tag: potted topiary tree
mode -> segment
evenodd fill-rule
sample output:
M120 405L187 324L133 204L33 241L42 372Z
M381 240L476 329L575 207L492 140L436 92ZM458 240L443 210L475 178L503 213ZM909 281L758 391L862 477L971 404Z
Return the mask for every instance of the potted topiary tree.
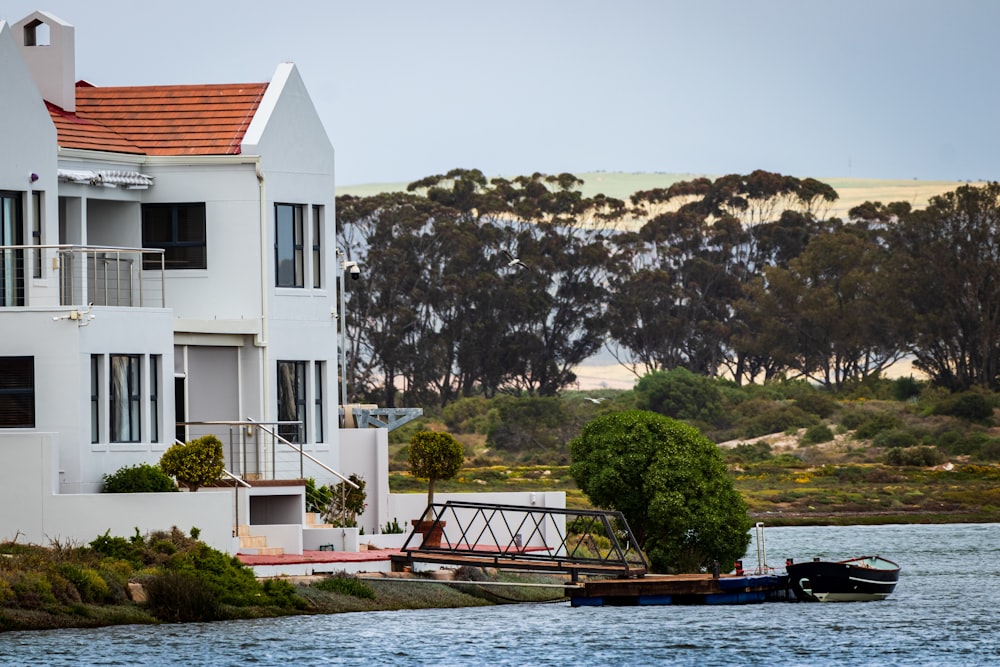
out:
M409 443L408 460L411 474L417 479L428 479L428 502L427 509L422 517L411 521L415 531L424 535L423 542L424 546L440 546L441 530L444 526L444 522L435 520L432 509L435 481L452 479L461 468L464 460L464 451L462 446L450 433L429 431L419 431L412 436Z
M215 435L209 434L185 444L175 444L164 453L160 461L160 469L166 474L175 477L179 482L183 483L194 493L199 487L216 482L221 479L224 466L223 445Z

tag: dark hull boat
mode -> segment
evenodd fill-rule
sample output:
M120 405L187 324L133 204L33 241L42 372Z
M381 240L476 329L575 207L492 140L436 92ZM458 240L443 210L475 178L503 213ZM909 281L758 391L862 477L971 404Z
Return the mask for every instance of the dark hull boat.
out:
M900 569L898 564L878 556L866 556L835 562L815 560L801 563L787 562L786 567L789 586L798 600L827 602L848 601L867 601L884 600L893 592L899 577Z

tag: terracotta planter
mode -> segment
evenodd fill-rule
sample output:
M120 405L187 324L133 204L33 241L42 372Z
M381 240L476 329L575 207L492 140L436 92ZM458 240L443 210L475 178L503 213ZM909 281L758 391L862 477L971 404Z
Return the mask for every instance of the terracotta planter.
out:
M431 520L416 519L418 520L410 520L413 527L413 532L423 535L422 547L440 548L445 522L441 521L436 522Z

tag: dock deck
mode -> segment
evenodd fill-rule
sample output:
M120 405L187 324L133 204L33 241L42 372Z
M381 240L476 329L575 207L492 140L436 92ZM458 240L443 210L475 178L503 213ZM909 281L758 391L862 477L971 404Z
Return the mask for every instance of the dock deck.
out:
M647 575L641 578L623 579L593 579L582 582L581 587L567 590L572 606L700 605L705 604L750 604L794 599L788 589L786 576L777 574L723 575L717 578L709 574L681 574L677 575Z

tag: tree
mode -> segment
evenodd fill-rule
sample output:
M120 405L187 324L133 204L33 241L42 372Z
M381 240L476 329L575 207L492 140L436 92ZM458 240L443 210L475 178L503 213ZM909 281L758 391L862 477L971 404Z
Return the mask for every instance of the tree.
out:
M434 486L436 481L450 479L458 473L464 461L464 451L462 446L450 433L429 431L419 431L412 436L409 443L408 460L411 474L417 479L428 479L428 507L433 504Z
M221 477L224 467L223 444L215 435L209 434L185 444L175 444L164 453L159 464L165 474L173 476L179 481L187 485L193 493L200 487L218 481Z
M734 488L717 447L697 430L678 421L648 411L626 411L598 417L587 424L579 437L571 442L571 473L578 486L596 506L622 512L656 572L689 572L712 566L713 560L727 565L742 557L750 541L749 530L751 525L746 505Z
M887 229L893 259L891 270L893 287L890 293L908 313L910 351L915 355L915 365L929 374L934 382L953 390L963 390L978 386L1000 389L1000 227L1000 183L993 182L983 186L962 186L955 191L933 198L925 211L911 211L898 205L885 212L878 204L865 208L869 214L897 214L898 222Z

